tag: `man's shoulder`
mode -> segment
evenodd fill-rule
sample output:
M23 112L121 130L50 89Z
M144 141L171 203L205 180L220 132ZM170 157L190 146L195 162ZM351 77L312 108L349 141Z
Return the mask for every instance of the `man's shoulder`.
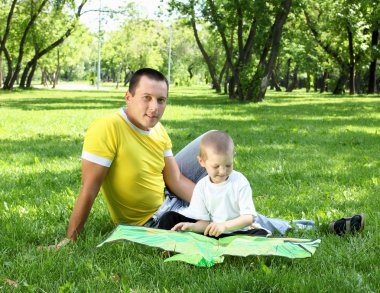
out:
M122 121L121 117L119 112L112 112L114 113L109 113L105 115L95 118L92 124L110 124Z

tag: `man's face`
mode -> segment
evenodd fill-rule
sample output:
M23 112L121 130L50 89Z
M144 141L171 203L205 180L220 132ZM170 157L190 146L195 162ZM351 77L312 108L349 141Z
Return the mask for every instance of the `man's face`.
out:
M233 151L229 154L223 154L214 152L211 148L206 150L206 158L204 159L198 157L199 162L201 166L205 168L211 181L214 183L221 183L227 180L233 169Z
M128 106L127 113L128 118L134 125L143 130L148 130L157 124L163 115L167 102L167 84L163 81L158 81L150 79L146 76L142 76L133 96L130 92L126 92L125 99Z

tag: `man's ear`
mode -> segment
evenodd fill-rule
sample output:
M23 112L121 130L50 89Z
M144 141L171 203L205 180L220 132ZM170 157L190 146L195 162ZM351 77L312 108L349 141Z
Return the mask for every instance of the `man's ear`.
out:
M133 96L132 95L128 90L125 94L125 98L124 96L125 100L125 102L128 104Z

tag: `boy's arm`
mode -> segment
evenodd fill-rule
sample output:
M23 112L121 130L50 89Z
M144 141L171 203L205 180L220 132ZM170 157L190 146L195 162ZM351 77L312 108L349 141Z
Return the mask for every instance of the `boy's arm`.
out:
M254 218L253 215L242 215L234 219L220 223L211 223L206 227L204 231L204 235L214 236L217 237L222 234L226 231L233 231L248 226L252 224Z
M178 231L186 231L198 233L203 233L208 225L209 225L209 222L208 221L200 220L194 223L186 222L182 222L175 225L171 230Z

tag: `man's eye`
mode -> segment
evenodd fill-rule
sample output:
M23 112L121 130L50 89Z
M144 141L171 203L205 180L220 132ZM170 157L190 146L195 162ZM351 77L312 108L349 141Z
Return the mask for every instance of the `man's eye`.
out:
M164 104L166 101L166 99L159 99L158 102L160 104Z

